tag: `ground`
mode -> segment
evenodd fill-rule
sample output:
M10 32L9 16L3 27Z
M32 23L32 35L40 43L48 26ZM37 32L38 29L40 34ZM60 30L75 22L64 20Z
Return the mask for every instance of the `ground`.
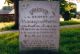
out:
M64 54L79 54L80 52L80 28L66 28L68 29L62 28L60 31L60 46L59 53ZM0 54L18 54L19 52L19 33L17 32L10 32L12 33L0 34ZM34 54L32 52L29 53ZM47 51L46 51L47 53L49 52ZM42 52L41 50L40 52Z
M77 24L80 25L80 23L78 24L78 22L73 21L75 22L71 21L67 21L69 22L61 22L62 24L60 30L60 44L59 53L62 54L79 54L80 52L80 27L76 26L76 27L71 26L73 25L77 25ZM13 32L8 31L10 32L4 32L3 30L3 33L0 33L0 54L19 54L19 31L15 31L12 30ZM1 27L0 25L0 29L4 27L5 29L7 25L8 27L15 24L13 23L15 22L9 22L11 23L6 22L8 23L0 23ZM34 51L29 53L32 54L34 54L32 53L36 51ZM49 53L47 50L46 53ZM66 29L66 27L67 25L68 27ZM40 51L41 53L44 51ZM69 26L70 24L71 28ZM44 52L43 54L45 54ZM5 34L4 35L4 33L5 33ZM66 26L65 26L65 25L66 25Z

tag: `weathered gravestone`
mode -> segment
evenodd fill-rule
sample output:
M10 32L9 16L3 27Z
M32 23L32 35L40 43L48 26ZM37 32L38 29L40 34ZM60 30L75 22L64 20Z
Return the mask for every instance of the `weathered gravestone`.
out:
M46 1L20 1L19 4L19 25L20 23L19 27L20 33L19 39L20 43L20 50L22 50L36 48L51 49L56 49L56 51L59 47L59 2L57 1L50 2Z

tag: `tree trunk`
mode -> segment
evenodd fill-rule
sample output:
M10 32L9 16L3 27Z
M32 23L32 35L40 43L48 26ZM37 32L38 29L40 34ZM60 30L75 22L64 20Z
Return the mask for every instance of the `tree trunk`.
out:
M15 14L15 29L17 29L18 31L19 27L19 1L18 0L14 0L14 4Z

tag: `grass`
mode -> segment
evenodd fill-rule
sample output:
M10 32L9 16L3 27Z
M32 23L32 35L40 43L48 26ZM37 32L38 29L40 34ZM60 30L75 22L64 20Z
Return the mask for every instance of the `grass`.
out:
M18 41L19 43L18 34L19 33L11 33L7 34L0 34L0 54L18 54L19 52L19 46Z
M65 28L67 29L63 28L65 29L61 29L61 33L60 36L61 34L60 43L60 50L62 53L60 54L79 54L80 52L80 28Z
M0 31L6 30L10 30L14 29L14 24L16 23L12 22L0 22Z
M11 30L16 30L16 29L14 25L9 25L11 26L7 26L0 29L0 31L4 31Z
M60 30L60 53L63 54L79 54L80 52L80 28L69 28L65 29L66 28ZM19 54L19 38L18 40L19 33L10 33L8 34L0 34L0 54ZM30 54L32 53L33 54L33 52L30 52ZM46 52L50 53L47 51L46 51ZM44 54L46 54L45 52ZM41 52L41 51L40 50L40 52ZM28 54L29 54L29 53L28 52ZM37 54L37 53L36 52L36 54Z
M69 25L73 25L80 24L80 22L78 21L61 21L60 24L60 26Z
M0 22L0 29L5 27L8 26L14 25L14 22Z

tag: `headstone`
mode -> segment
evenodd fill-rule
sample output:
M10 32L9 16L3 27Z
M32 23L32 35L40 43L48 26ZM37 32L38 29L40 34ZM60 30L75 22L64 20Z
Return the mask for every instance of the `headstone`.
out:
M59 17L60 19L59 14L59 2L57 1L50 2L46 1L27 1L29 2L25 1L20 1L19 4L19 25L20 23L19 28L20 34L19 38L20 44L20 48L21 50L33 48L37 48L52 49L58 49L59 47Z

